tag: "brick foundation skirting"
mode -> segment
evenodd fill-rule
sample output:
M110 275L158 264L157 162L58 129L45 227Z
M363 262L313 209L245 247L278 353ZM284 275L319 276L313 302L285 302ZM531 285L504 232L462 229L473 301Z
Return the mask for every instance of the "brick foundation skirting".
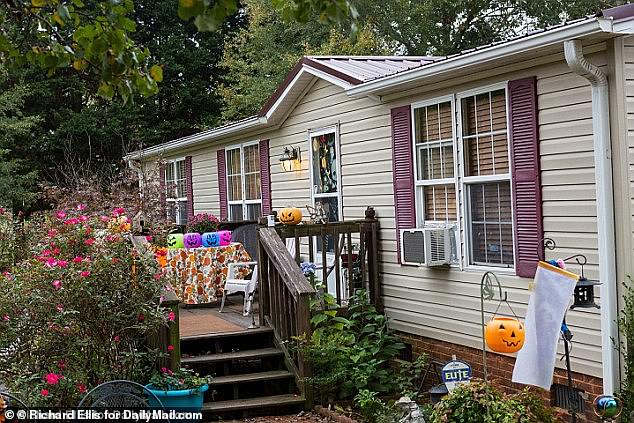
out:
M472 368L473 377L483 379L482 350L452 343L401 332L395 333L406 343L411 345L414 356L424 353L432 360L443 362L451 361L453 354L457 359L467 362ZM526 385L516 384L511 381L515 358L508 356L487 352L487 368L489 381L495 386L507 393L516 393L524 389ZM602 394L602 379L573 371L573 386L586 392L585 408L585 416L578 416L577 422L592 422L599 421L592 411L592 402L596 396ZM565 370L556 368L553 383L567 385L567 376ZM531 391L542 395L546 401L551 401L551 393L535 387L530 387ZM435 376L428 376L425 390L437 383Z

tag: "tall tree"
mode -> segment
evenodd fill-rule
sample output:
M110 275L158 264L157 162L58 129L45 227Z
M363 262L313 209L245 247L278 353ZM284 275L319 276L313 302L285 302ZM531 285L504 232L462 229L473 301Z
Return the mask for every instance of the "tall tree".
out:
M222 116L224 120L235 120L252 114L258 111L262 105L301 57L305 55L326 54L354 54L358 55L371 54L382 54L386 52L379 44L373 33L364 28L359 31L355 40L351 40L346 26L327 27L321 24L318 19L308 19L306 23L286 21L280 13L270 8L267 0L245 0L243 12L248 24L225 41L223 57L220 64L224 72L220 80L219 92L223 100L223 109Z

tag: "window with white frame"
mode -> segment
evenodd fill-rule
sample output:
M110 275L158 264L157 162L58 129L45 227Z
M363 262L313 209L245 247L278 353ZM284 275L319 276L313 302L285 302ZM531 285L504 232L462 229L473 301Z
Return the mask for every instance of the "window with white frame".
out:
M461 94L443 99L414 106L414 132L415 176L418 218L419 225L457 222L461 213L464 217L463 243L465 247L465 260L469 266L489 266L513 268L514 262L511 181L508 141L506 95L505 88ZM456 106L460 125L454 120Z
M168 218L177 224L184 225L187 223L187 199L186 182L185 159L179 159L166 162L165 173L166 198Z
M337 133L335 128L330 128L322 130L311 131L309 135L311 151L311 175L313 204L317 207L323 208L326 217L328 221L333 222L339 221L341 213L341 202L339 184L339 158Z
M229 220L233 221L252 220L256 220L262 215L261 206L261 180L260 167L259 142L252 142L226 148L227 190Z

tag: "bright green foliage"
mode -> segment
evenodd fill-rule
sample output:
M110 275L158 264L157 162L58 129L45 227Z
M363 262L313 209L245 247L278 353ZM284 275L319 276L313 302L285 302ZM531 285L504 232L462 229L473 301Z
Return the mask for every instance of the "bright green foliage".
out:
M268 0L245 0L245 11L248 22L247 27L239 30L235 36L227 39L225 43L221 66L225 70L219 89L224 105L222 117L225 121L236 120L257 113L265 102L303 55L335 54L340 55L369 55L386 53L374 33L364 28L357 35L356 40L352 40L347 32L337 27L330 28L320 23L318 18L308 20L304 23L288 22L275 10L271 9Z
M169 313L159 305L163 285L162 274L152 253L136 250L127 238L129 234L122 209L115 209L110 216L90 215L79 206L71 210L61 210L33 221L25 249L31 256L0 277L0 351L10 351L10 354L0 353L0 383L31 405L68 407L76 406L87 390L106 380L129 379L146 384L158 357L164 357L169 353L148 347L147 339L169 322Z
M150 382L153 390L162 390L166 391L179 390L197 389L212 382L213 378L210 376L201 376L190 369L182 368L175 371L163 367L160 372L156 373L151 377Z
M13 264L15 244L13 214L6 210L7 209L0 208L0 273L9 270Z
M18 83L4 90L0 89L0 207L5 207L11 209L22 209L31 205L35 199L34 192L37 172L29 166L27 162L11 155L11 148L23 142L31 136L34 130L42 121L41 117L36 115L24 115L23 110L26 100L32 93L32 88L26 84ZM0 88L7 81L8 77L4 69L0 68Z
M470 383L459 386L436 405L431 417L431 423L461 423L465 422L474 423L554 423L558 421L554 414L553 410L545 406L542 399L526 390L516 395L504 395L490 385L473 379Z
M318 299L312 302L313 316L311 323L314 329L311 339L302 338L298 339L299 349L312 365L315 374L307 381L315 387L316 394L323 402L341 398L351 398L363 389L384 393L395 392L399 386L390 363L405 346L388 329L386 316L377 312L376 307L369 303L367 292L359 291L350 299L348 311L344 316L338 316L328 295L324 295L324 302Z
M620 397L623 401L624 405L623 416L629 416L634 410L634 282L631 276L628 276L628 281L623 284L624 293L623 298L624 305L621 311L618 323L621 336L621 351L623 355L623 361L625 369L625 377L622 382Z
M355 3L359 12L359 25L365 25L371 28L376 34L391 50L409 55L446 55L523 34L532 29L537 29L592 14L623 2L618 0L579 0L575 1L555 0L432 0L421 1L401 0L382 1L370 0L359 0Z
M59 69L72 68L77 72L91 76L100 81L97 93L111 99L116 93L127 102L137 93L147 96L157 93L157 80L149 70L150 62L150 51L136 44L131 35L137 29L137 24L131 17L134 10L134 0L106 1L59 0L12 0L0 15L0 20L3 30L0 34L0 52L4 54L4 60L15 66L34 64L47 71L50 76Z

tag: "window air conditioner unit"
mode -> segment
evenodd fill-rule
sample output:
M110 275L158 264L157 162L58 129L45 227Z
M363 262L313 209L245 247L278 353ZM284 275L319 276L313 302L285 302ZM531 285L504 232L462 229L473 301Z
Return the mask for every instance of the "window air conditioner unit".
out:
M441 227L439 228L424 228L425 252L425 264L429 267L444 266L452 263L452 240L456 240L450 227Z
M433 267L444 266L457 261L456 252L456 230L455 226L430 227L401 230L401 263L411 265Z

